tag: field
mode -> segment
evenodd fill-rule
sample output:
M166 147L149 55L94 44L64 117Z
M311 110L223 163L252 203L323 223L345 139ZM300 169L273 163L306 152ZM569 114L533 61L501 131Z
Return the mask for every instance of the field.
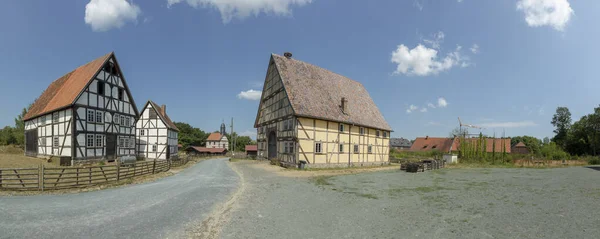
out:
M307 178L292 174L285 176L288 171L270 168L260 163L241 162L232 164L241 171L246 184L246 190L239 201L239 205L220 235L225 238L274 238L284 232L286 238L506 238L598 238L600 220L597 216L597 203L600 199L600 186L596 183L600 177L600 171L584 167L546 168L535 169L527 168L500 168L444 169L415 174L392 170L334 176L323 175Z
M22 149L16 147L10 146L0 146L0 168L35 168L42 164L49 167L56 167L56 165L46 162L46 160L37 158L30 157L26 157Z

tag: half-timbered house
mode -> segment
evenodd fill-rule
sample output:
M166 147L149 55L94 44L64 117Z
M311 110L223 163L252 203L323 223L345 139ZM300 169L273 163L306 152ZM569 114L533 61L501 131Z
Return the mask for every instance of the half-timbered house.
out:
M102 159L113 159L125 155L135 155L135 123L138 113L136 106L115 55L112 52L79 67L54 81L31 106L24 118L25 128L25 152L27 156L48 157L60 157L62 162L66 159L77 160Z
M178 128L171 120L167 114L165 105L160 106L152 101L148 101L144 107L136 124L137 151L139 156L149 159L170 159L178 155Z
M291 53L286 53L282 56L271 54L255 124L257 129L258 157L277 158L285 164L296 165L302 161L306 162L308 167L356 166L385 164L389 162L389 138L391 129L363 85L356 81L317 66L293 59Z

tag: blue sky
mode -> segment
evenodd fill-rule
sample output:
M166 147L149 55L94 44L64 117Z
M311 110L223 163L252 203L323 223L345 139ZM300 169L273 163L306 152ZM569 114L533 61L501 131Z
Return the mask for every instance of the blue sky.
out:
M451 0L446 1L418 0L397 1L331 0L166 0L144 1L106 0L70 1L0 1L0 8L0 101L0 126L12 125L14 116L35 99L55 79L85 63L111 51L115 52L138 107L150 99L168 106L168 113L173 120L187 122L206 131L216 131L223 119L235 118L237 132L255 137L253 125L258 105L250 90L260 91L271 53L293 52L294 58L315 64L363 83L394 131L391 137L446 136L458 125L457 116L467 123L484 126L486 134L529 135L538 137L553 136L550 120L557 106L568 106L575 119L589 113L600 103L599 80L596 73L600 31L596 24L600 1L534 0L497 1Z

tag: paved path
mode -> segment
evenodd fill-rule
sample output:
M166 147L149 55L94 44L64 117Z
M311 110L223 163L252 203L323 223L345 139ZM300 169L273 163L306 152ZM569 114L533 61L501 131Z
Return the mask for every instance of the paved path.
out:
M211 211L216 203L225 201L238 186L241 178L227 165L227 159L217 159L202 162L172 176L149 183L76 194L0 197L0 238L177 238L184 237L186 227L200 224Z

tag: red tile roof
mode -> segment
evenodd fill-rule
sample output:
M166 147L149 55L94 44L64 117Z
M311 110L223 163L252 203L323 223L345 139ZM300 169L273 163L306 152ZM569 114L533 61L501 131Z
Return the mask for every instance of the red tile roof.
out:
M153 101L149 100L147 104L151 104L153 109L155 109L159 116L165 123L167 127L176 131L180 131L179 130L177 127L171 120L166 113L165 109L164 109ZM146 108L146 107L147 106L143 107Z
M246 152L251 151L257 151L257 145L247 145L246 144L245 149Z
M428 137L420 137L416 138L410 149L410 151L420 152L424 152L433 150L437 150L441 152L449 152L452 147L453 142L453 138Z
M30 108L24 118L25 121L47 113L72 105L81 92L97 73L109 58L115 54L111 52L84 65L79 67L54 81L49 86L37 99Z
M520 142L518 143L513 147L526 147L526 145L522 142Z
M227 151L225 148L209 148L203 147L191 146L187 148L190 149L192 149L200 153L223 153Z
M220 141L222 137L223 136L219 133L212 133L208 136L207 141Z

